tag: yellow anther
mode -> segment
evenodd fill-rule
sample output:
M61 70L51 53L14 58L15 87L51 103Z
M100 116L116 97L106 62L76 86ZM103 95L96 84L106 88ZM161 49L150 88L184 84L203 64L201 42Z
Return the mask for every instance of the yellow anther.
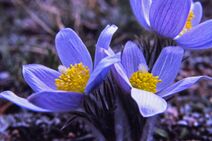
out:
M75 92L80 92L80 93L84 92L84 90L88 81L89 77L90 77L90 73L88 67L85 66L81 63L73 65L72 65L68 68L67 68L65 72L61 72L63 73L58 77L60 78L55 79L55 84L58 90L70 91Z
M193 11L190 11L190 12L187 19L186 23L183 29L180 34L181 35L182 35L188 31L193 27L192 21L195 16Z
M192 21L194 17L194 15L193 11L191 11L188 16L186 24L184 28L188 29L189 31L192 27Z
M130 78L130 83L131 83L133 87L143 90L148 91L154 93L156 93L156 87L159 82L161 82L161 80L157 77L159 76L154 76L150 73L149 72L137 71L138 72L134 72Z

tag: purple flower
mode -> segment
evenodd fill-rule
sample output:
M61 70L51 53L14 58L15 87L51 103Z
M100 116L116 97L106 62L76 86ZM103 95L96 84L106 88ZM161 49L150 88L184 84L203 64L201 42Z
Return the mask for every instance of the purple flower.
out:
M63 65L59 66L57 71L38 64L31 64L23 66L23 75L25 80L28 84L35 92L30 96L27 99L19 97L12 92L11 91L7 91L0 93L0 97L8 100L18 105L28 109L36 111L49 112L64 112L73 110L79 107L84 96L84 94L88 94L90 92L100 84L105 78L109 70L111 65L121 60L119 58L118 55L101 57L98 61L98 56L102 54L105 50L104 48L110 45L112 36L117 29L116 25L108 25L101 33L97 43L96 50L98 50L95 55L94 68L91 57L86 47L82 41L78 36L72 29L68 28L62 29L56 36L55 42L58 55Z
M165 100L166 98L171 96L174 94L186 89L190 87L197 82L202 79L212 80L212 78L207 76L198 76L190 77L186 78L174 83L174 81L180 68L181 62L183 57L184 51L181 47L168 47L164 48L158 58L150 72L147 65L143 54L137 46L137 45L130 41L126 43L126 44L121 57L121 63L117 64L118 63L114 64L115 69L113 69L117 81L124 89L130 93L132 97L136 102L143 117L147 117L155 115L161 113L165 111L167 107L167 103Z
M186 49L204 49L212 47L212 29L212 20L208 20L200 24L199 24L201 20L202 16L202 7L200 2L193 2L190 0L129 0L134 14L139 22L141 26L148 30L153 31L160 35L165 37L174 39L179 45Z

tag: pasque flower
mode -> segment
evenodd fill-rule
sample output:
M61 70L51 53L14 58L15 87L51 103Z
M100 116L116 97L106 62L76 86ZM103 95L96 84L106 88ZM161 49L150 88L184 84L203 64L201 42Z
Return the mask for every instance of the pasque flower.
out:
M113 71L115 75L117 82L127 91L132 94L131 96L136 102L143 117L147 117L152 116L165 111L167 107L167 103L165 100L166 98L171 96L174 94L186 89L190 87L201 79L212 80L212 78L207 76L196 76L185 78L175 83L174 82L178 72L180 70L181 62L183 57L184 51L181 47L165 47L162 51L155 63L151 71L147 65L143 54L140 50L135 43L130 41L126 43L125 47L121 56L121 63L117 64L114 64L114 68Z
M58 66L58 71L51 69L42 65L36 64L23 65L23 75L25 80L28 84L35 92L30 96L27 99L19 97L12 92L11 91L7 91L0 93L0 97L8 100L18 105L35 111L50 112L61 112L70 111L78 108L85 94L88 94L102 82L106 76L109 69L111 65L121 60L117 55L104 57L101 57L101 60L98 60L98 57L95 57L95 65L93 68L92 60L90 55L86 47L82 41L78 36L73 30L69 28L65 28L60 31L56 36L55 42L58 55L63 65ZM96 49L97 51L95 56L99 56L105 50L104 47L109 45L113 34L118 28L114 25L108 25L101 33L97 43ZM101 46L98 45L103 45L103 49Z
M212 47L212 20L208 20L200 24L199 24L201 20L202 16L202 7L200 2L194 2L191 0L130 0L130 2L133 12L140 24L142 26L146 29L155 32L160 35L164 37L171 38L175 40L179 46L183 47L186 49L204 49Z

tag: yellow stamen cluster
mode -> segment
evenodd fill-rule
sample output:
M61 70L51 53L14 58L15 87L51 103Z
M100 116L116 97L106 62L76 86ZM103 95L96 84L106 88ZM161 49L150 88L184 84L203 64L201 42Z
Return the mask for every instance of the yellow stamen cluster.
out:
M186 29L190 30L192 27L192 21L194 17L194 15L193 11L191 11L188 16L187 21L185 27Z
M75 92L80 92L80 93L84 92L84 90L88 81L89 77L90 77L90 73L88 67L85 66L81 63L73 65L72 65L68 68L67 68L65 72L62 73L59 77L60 78L55 79L55 84L58 90L70 91Z
M183 29L180 34L181 35L182 35L188 31L193 27L192 22L192 21L195 16L193 11L190 11L190 12L187 19L186 23Z
M150 73L145 71L138 71L134 73L133 73L130 79L130 82L133 87L143 90L148 91L154 93L156 93L156 89L157 83L161 82L161 80L157 77L159 76L154 76Z

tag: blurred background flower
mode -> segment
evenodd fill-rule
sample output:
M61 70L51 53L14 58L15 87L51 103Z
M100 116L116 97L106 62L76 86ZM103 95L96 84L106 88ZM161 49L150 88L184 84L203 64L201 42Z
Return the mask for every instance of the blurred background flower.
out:
M208 20L200 24L202 17L202 6L200 2L193 2L193 0L159 0L155 1L149 0L130 0L131 7L134 14L140 24L146 29L156 33L161 36L172 39L176 41L178 45L183 47L186 49L204 49L211 48L212 44L212 31L207 29L212 29L212 19Z

